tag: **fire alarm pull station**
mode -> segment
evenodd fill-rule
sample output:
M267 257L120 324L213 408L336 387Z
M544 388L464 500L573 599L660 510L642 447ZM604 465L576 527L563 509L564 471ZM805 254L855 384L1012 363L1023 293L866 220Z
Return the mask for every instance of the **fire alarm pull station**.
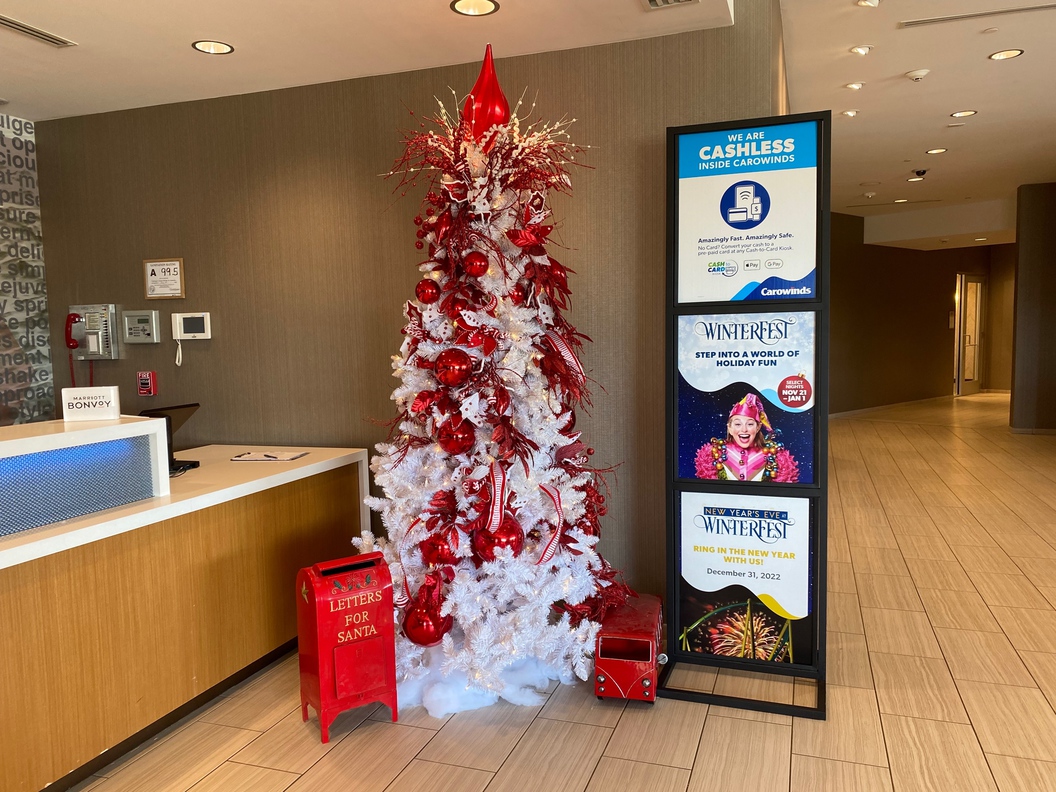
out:
M156 380L156 371L139 371L137 374L137 394L140 396L156 396L157 391Z
M318 712L322 743L329 742L329 726L340 712L372 702L380 702L390 707L393 722L397 720L397 704L395 670L395 633L391 576L382 553L376 552L318 564L299 571L296 583L300 681L302 719L307 722L309 704Z

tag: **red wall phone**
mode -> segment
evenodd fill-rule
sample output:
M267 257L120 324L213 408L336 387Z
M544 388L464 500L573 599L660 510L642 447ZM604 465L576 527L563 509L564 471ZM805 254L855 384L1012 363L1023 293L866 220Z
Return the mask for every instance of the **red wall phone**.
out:
M73 337L73 328L75 324L83 322L81 315L76 313L68 313L66 318L65 331L65 342L68 349L72 350L77 349L80 345L79 341Z

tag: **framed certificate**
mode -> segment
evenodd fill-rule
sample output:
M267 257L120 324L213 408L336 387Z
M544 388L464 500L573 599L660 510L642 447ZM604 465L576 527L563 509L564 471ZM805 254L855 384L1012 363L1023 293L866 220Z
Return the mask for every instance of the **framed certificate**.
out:
M182 257L172 259L160 259L144 260L145 292L145 299L185 299L184 272L184 266Z

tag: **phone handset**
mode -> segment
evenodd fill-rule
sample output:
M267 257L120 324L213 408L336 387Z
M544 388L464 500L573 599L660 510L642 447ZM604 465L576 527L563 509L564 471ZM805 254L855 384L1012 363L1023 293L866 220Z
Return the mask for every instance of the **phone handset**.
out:
M68 313L66 318L65 331L65 342L68 349L73 350L79 348L80 344L78 340L73 337L73 329L75 325L84 321L83 317L79 314L75 313Z

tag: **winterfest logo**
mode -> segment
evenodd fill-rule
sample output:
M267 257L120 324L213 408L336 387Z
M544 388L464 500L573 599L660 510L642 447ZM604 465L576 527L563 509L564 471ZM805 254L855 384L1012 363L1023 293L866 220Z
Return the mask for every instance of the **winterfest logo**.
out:
M754 538L768 545L787 539L788 528L796 523L785 511L719 507L703 507L700 514L693 516L693 524L707 534L719 537L729 536Z
M693 325L694 333L711 342L738 341L756 341L765 345L773 345L788 338L791 328L796 322L795 317L780 318L751 321L738 321L739 317L733 316L723 321L698 321Z

